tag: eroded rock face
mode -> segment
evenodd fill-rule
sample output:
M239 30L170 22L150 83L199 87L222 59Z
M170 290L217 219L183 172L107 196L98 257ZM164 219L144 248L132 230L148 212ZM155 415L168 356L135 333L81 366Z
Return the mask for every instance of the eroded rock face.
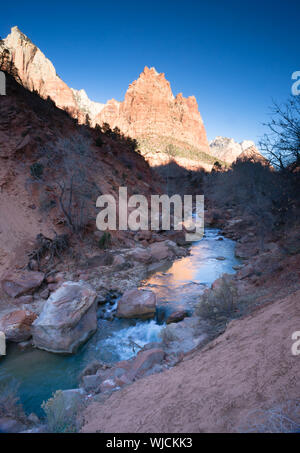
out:
M180 141L188 143L200 149L208 151L208 144L204 125L200 114L198 108L197 102L194 96L184 98L181 93L174 97L169 83L166 79L164 73L159 73L153 68L145 67L139 78L130 85L127 91L123 102L119 102L113 99L109 101L97 116L95 121L100 124L107 122L112 128L117 127L125 134L135 138L146 136L156 135L170 137L174 138Z
M90 100L84 90L76 90L71 88L58 76L52 63L31 40L16 27L12 27L10 34L6 37L0 47L0 53L8 51L6 58L7 63L4 69L8 70L12 63L16 74L23 86L31 91L35 90L44 99L51 98L58 107L67 111L82 124L88 119L91 125L108 123L111 128L118 127L124 134L133 138L154 137L163 137L168 139L168 143L188 144L204 152L209 152L209 147L203 122L194 95L186 98L180 93L174 98L170 85L163 73L159 73L153 68L145 67L139 78L130 85L127 91L123 102L119 102L114 99L109 100L105 105Z
M40 49L35 46L28 37L23 34L17 27L13 27L10 34L4 39L4 47L10 51L9 59L13 64L17 71L18 76L24 87L32 91L37 91L42 98L46 99L50 97L58 107L68 111L77 119L81 114L79 110L72 90L60 78L56 73L56 71L51 61L47 59Z
M87 114L92 125L107 123L113 128L117 126L125 134L134 138L155 135L169 137L196 147L207 152L209 148L205 130L195 97L184 98L180 92L175 98L163 73L159 74L155 69L146 67L137 80L130 85L127 91L123 102L119 102L113 99L104 104L91 101L84 90L75 90L71 88L58 76L52 63L31 40L16 27L12 27L10 34L4 40L0 50L7 49L9 53L7 60L12 63L23 86L32 91L36 90L43 99L50 97L58 107L68 111L75 118L82 122L86 121Z
M104 108L105 104L98 103L90 100L87 95L87 94L84 89L78 90L71 88L78 106L81 111L86 114L89 115L90 120L93 120L100 111Z
M96 295L95 291L87 284L83 282L71 282L70 281L62 284L50 297L46 302L40 315L32 325L33 342L36 347L52 352L61 353L72 353L96 331L97 327L96 302L95 304Z
M6 314L0 318L0 331L3 331L7 340L15 342L20 342L28 340L31 336L31 326L37 315L27 310L16 310Z
M130 289L125 292L118 302L118 306L116 316L120 318L134 318L149 319L155 317L156 305L156 294L149 290Z

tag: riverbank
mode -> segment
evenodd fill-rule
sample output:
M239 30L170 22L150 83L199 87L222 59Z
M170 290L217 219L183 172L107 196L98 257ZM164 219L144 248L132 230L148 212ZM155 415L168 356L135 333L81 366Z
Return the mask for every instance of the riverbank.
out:
M108 432L137 431L136 426L128 425L128 416L137 420L140 432L215 431L232 431L247 430L248 419L253 411L262 411L266 416L277 404L285 406L296 399L300 389L297 385L295 370L297 357L291 357L291 333L297 330L299 322L299 300L298 281L300 261L294 234L289 240L273 240L266 243L264 250L260 250L253 226L243 219L229 218L229 213L224 212L216 217L223 220L216 222L214 212L207 212L207 224L221 228L222 235L215 235L214 242L216 249L215 263L224 263L223 256L217 256L218 246L226 242L225 236L237 240L236 255L241 256L242 262L234 265L237 274L228 277L246 303L238 304L235 314L231 312L216 323L195 316L177 319L178 307L172 312L178 322L170 324L164 331L161 343L154 342L146 345L135 358L111 364L91 360L81 377L80 388L58 392L55 399L65 406L72 406L65 414L71 421L75 416L77 429L81 427L84 432ZM133 285L137 288L141 283L141 278L160 268L162 264L167 267L171 265L170 257L164 262L140 263L123 270L127 274L117 273L123 292ZM148 399L161 400L160 410L164 413L166 407L178 414L178 422L168 416L157 425L154 407L147 411ZM101 271L101 285L97 291L103 291L103 302L109 291L116 287L116 280L112 278L110 265ZM212 280L211 290L200 286L191 294L194 308L205 292L214 294L220 286L220 279ZM100 282L99 269L78 272L81 278L85 273L89 283ZM121 252L113 252L118 259L122 255L126 264L126 254L132 255L134 249ZM196 408L199 412L194 422L191 418L189 406ZM158 275L163 287L168 275L162 271ZM150 279L144 289L155 290L155 282ZM218 423L208 416L208 406L212 408ZM264 393L267 386L265 379L270 379L272 392ZM227 413L228 405L228 420L225 424L222 412ZM30 430L45 430L43 425L38 428L29 427ZM113 416L107 416L113 403ZM84 419L77 420L77 413L83 414ZM104 286L105 277L111 286ZM240 423L245 416L245 427ZM237 394L231 393L232 385ZM138 255L143 250L138 246ZM235 317L244 319L231 321ZM270 372L261 374L266 368ZM264 327L268 319L268 328ZM270 353L270 360L265 357ZM185 381L190 384L182 386ZM203 404L203 397L207 403Z
M247 300L241 318L229 322L224 333L203 347L187 354L171 369L159 374L143 378L124 389L114 393L105 402L93 402L84 412L83 432L203 432L290 431L296 429L300 419L299 408L300 387L298 378L299 356L292 356L292 334L300 328L300 296L299 285L300 267L299 240L297 231L288 231L284 237L270 237L262 249L251 220L234 218L230 211L219 213L207 212L207 218L209 225L220 226L225 235L237 240L236 254L243 259L243 264L233 278L239 292ZM289 418L294 422L289 425L284 422Z
M214 432L242 432L255 430L255 424L265 424L267 432L272 410L287 415L284 411L287 406L299 398L299 358L291 356L291 333L299 328L299 313L300 291L294 294L264 307L242 320L233 321L222 335L201 350L187 356L177 366L164 372L140 380L123 390L113 393L105 403L95 402L88 406L84 414L83 432L151 432L155 433Z
M47 400L55 390L74 389L81 385L81 395L84 403L109 396L112 391L130 383L139 376L162 371L169 368L182 359L183 354L207 339L206 322L199 323L198 317L192 316L197 298L219 276L225 272L235 272L232 267L239 262L234 257L234 242L220 237L217 230L206 230L205 238L189 250L176 247L179 252L175 261L167 259L142 265L132 262L132 267L126 270L126 278L118 273L114 280L111 275L112 265L103 267L99 276L100 269L91 269L87 274L95 289L98 283L98 330L78 353L68 357L60 354L50 354L40 350L30 348L30 343L23 353L17 351L18 345L9 347L8 354L0 371L0 376L11 374L21 382L20 390L23 404L28 413L33 411L40 416L45 415L40 407L43 400ZM132 285L136 285L147 292L151 291L157 297L156 312L156 320L147 321L139 320L122 320L115 317L120 296L116 284L124 285L124 293ZM134 376L122 382L118 379L108 385L101 385L108 378L119 377L124 366L127 373L130 367L134 369ZM126 262L130 264L129 255L136 255L137 249L145 259L146 248L132 249L112 252L118 259L128 253ZM137 362L132 357L145 345L145 349L139 353ZM143 367L143 374L135 368L138 361ZM161 242L159 250L164 251L165 243ZM95 377L96 371L103 369L107 370L104 374L99 371ZM157 347L161 350L158 355L154 352ZM147 277L142 281L137 280L143 276ZM106 279L111 286L105 286ZM122 360L122 364L113 363ZM100 293L99 280L102 284ZM73 393L77 399L78 392ZM131 302L127 298L126 305ZM219 260L221 254L224 259Z

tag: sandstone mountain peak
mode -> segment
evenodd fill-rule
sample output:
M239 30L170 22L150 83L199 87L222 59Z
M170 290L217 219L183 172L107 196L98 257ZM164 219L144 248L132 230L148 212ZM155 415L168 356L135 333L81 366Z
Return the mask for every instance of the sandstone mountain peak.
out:
M76 103L72 90L57 76L56 71L52 63L28 37L20 31L18 27L14 26L11 30L11 33L3 40L2 45L9 53L9 58L11 63L14 67L23 86L32 91L36 91L42 98L46 99L50 97L58 107L66 110L76 118L81 118L82 114Z
M23 34L18 27L19 26L13 26L11 29L11 33L14 34L20 34L24 35Z
M18 35L22 37L26 37L24 38L29 39L19 28L18 26L13 26L11 29L11 34L14 35Z
M201 116L199 112L197 102L194 96L186 98L181 93L174 97L171 88L170 83L165 77L165 73L158 73L154 67L150 68L146 66L138 78L130 84L127 91L123 102L108 102L95 119L95 122L99 124L108 123L112 128L117 127L125 134L135 138L160 136L184 143L206 152L209 150L208 143L205 130Z
M155 68L154 67L148 68L150 67L146 66L145 65L144 70L142 74L149 75L159 75L159 74Z
M84 90L76 90L69 87L59 78L51 61L15 26L4 40L2 45L8 50L10 60L17 72L22 85L32 91L37 91L40 96L45 99L50 97L58 107L67 111L81 122L85 122L87 114L92 125L108 123L111 128L118 127L124 134L134 138L154 136L160 136L177 141L207 152L209 148L203 123L195 97L191 96L186 98L180 93L174 98L169 81L165 77L165 73L160 73L153 67L146 66L138 78L129 85L124 101L120 102L113 99L104 104L91 101Z

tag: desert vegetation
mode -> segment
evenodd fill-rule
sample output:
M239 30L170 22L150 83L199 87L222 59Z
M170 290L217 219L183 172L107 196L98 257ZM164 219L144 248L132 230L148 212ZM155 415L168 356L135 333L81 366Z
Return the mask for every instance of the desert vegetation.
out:
M294 167L276 170L271 166L258 161L244 160L237 160L227 172L214 172L203 177L204 190L212 204L217 208L229 208L234 209L235 215L245 218L248 217L249 221L256 226L256 230L260 238L261 248L264 249L265 241L269 234L278 234L287 227L290 228L298 223L300 208L298 196L300 185L299 172L294 169Z
M300 433L300 400L289 400L281 404L275 405L266 410L258 410L254 411L250 414L248 423L240 427L240 432L255 433Z
M150 153L161 152L166 154L172 158L180 157L196 161L213 165L216 160L216 158L201 150L187 143L176 140L172 137L156 136L149 137L142 137L138 139L138 145L142 155L146 156ZM226 163L221 162L222 165Z
M4 417L8 419L10 418L14 420L21 425L28 422L27 417L24 411L18 395L18 383L14 379L9 381L0 381L0 418Z
M68 393L64 393L60 390L57 390L49 399L42 404L42 408L45 414L45 431L52 433L75 433L79 431L81 425L80 414L83 407L82 401L79 394L75 392L71 393L68 401Z
M106 137L111 139L114 141L127 146L130 150L135 152L139 152L139 149L137 140L123 134L120 129L116 127L112 129L108 123L104 122L102 125L96 124L95 129L97 131L98 135L96 139L95 143L99 148L105 143L104 138Z

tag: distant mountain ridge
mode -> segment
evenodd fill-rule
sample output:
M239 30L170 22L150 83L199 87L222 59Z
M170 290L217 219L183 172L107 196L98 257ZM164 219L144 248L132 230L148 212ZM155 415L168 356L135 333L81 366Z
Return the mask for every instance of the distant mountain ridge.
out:
M255 153L256 154L262 157L256 147L255 143L249 140L245 140L239 143L234 141L233 138L218 136L215 139L209 142L210 154L217 159L225 162L229 164L233 163L238 158L244 158L248 155L253 157Z
M124 134L138 140L141 145L142 152L152 165L166 164L165 154L168 154L168 146L172 145L176 152L171 158L182 161L186 167L194 168L199 167L200 163L208 170L212 168L214 158L230 164L247 148L255 146L253 142L245 141L239 144L232 139L218 137L208 144L205 127L194 96L185 97L180 93L174 96L170 84L163 73L158 73L155 68L145 67L139 78L130 84L122 102L112 99L105 104L91 101L83 89L77 90L69 87L57 74L53 64L30 39L15 26L11 29L11 33L0 43L0 56L2 56L2 68L4 59L16 69L20 81L25 88L36 92L44 99L51 98L58 107L65 110L80 123L88 122L91 126L107 124L112 128L117 128Z

